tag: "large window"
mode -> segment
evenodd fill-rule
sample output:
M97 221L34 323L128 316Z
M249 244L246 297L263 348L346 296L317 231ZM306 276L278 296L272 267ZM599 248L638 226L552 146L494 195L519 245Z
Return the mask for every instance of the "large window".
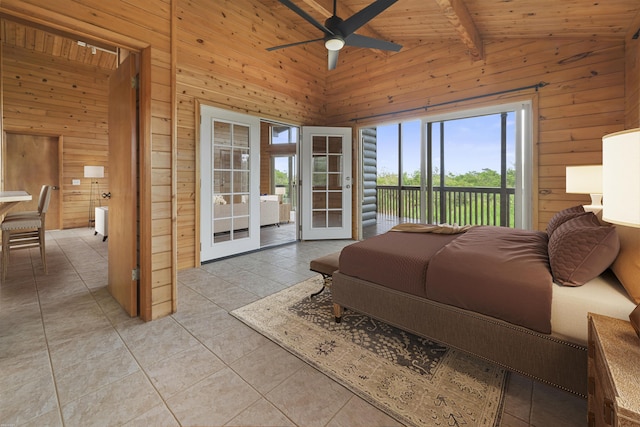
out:
M396 216L399 222L416 222L497 225L524 228L530 228L531 139L529 103L518 103L436 116L402 123L387 124L377 127L377 210L379 214Z

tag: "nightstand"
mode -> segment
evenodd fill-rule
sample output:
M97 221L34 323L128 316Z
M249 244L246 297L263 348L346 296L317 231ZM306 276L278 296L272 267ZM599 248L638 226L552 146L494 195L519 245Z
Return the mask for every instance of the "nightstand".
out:
M640 426L640 340L629 322L605 316L589 313L588 348L588 426L623 426L627 427Z

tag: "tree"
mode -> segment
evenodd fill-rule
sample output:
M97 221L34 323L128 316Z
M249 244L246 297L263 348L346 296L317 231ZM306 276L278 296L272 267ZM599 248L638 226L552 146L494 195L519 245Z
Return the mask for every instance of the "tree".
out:
M274 177L275 185L278 186L287 186L288 184L288 180L289 180L287 172L281 171L277 170L274 170Z
M501 187L501 178L500 173L490 169L486 168L481 171L472 171L457 175L452 173L445 174L445 185L451 187ZM383 186L398 186L398 173L383 172L377 175L377 184ZM421 177L420 172L416 170L410 173L404 172L402 182L403 186L419 186ZM506 185L509 188L515 188L515 170L511 168L507 170ZM440 186L440 175L437 167L433 174L433 186Z

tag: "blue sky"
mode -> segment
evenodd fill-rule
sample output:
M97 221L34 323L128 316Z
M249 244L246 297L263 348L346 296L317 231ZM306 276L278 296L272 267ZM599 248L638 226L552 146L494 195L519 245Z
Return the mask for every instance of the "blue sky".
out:
M445 168L446 173L460 174L471 171L481 171L485 167L500 172L500 114L445 121L445 153L446 157ZM397 153L398 125L378 126L378 173L391 172L397 172L398 157ZM402 126L403 144L403 171L409 173L420 168L420 121L404 122ZM515 120L514 113L509 113L507 120L507 167L515 167ZM438 147L434 151L434 162L438 162L439 152L440 126L434 124L434 142L438 142Z

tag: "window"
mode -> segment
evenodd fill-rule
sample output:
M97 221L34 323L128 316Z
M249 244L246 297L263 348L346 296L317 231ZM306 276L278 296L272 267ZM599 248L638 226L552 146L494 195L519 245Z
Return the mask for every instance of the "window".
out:
M376 127L377 214L395 216L397 221L410 222L498 225L525 228L531 228L531 116L529 103L516 103L492 107L431 116L423 119L380 126Z
M473 224L511 226L515 226L515 129L514 112L503 112L430 123L427 127L427 149L431 154L428 163L432 179L428 189L432 203L427 216L428 222L459 224Z
M294 144L298 142L299 137L298 132L298 128L284 125L275 125L271 127L271 138L270 143L275 145L276 144Z

